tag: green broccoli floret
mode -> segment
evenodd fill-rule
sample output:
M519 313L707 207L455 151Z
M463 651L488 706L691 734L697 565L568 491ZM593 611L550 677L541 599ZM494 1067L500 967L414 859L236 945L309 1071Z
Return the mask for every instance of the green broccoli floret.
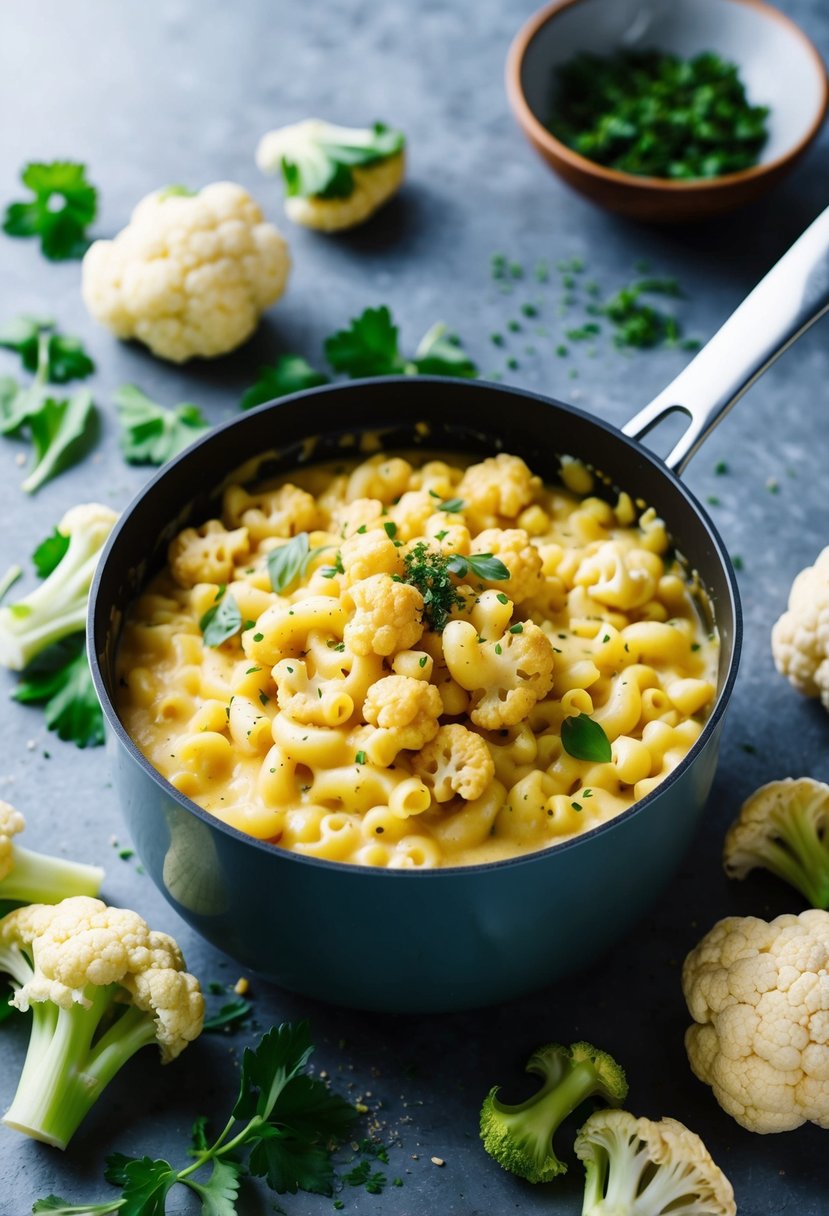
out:
M25 827L24 816L8 803L0 800L0 900L18 903L56 903L68 897L80 895L95 896L99 892L104 873L99 867L71 861L32 851L17 844L14 839Z
M93 503L73 507L58 524L58 535L69 539L65 550L44 581L31 593L19 601L0 607L0 665L19 672L50 645L85 628L88 594L98 557L117 517L108 507Z
M152 931L144 920L131 910L108 907L96 898L72 897L56 905L35 904L16 909L0 920L0 967L10 974L15 984L12 1006L33 1012L30 1042L15 1096L3 1120L8 1127L56 1147L65 1148L82 1120L119 1069L142 1047L157 1042L163 1064L172 1060L202 1031L203 1000L197 979L185 971L180 949L169 935Z
M526 1071L542 1077L544 1084L532 1097L517 1105L506 1105L497 1099L498 1087L492 1089L483 1103L480 1122L481 1136L486 1151L504 1168L531 1182L547 1182L566 1171L567 1166L555 1156L551 1140L562 1121L588 1098L596 1096L609 1105L618 1106L624 1101L628 1089L624 1072L610 1055L585 1042L579 1042L568 1046L549 1044L537 1050L527 1062Z
M767 869L800 891L813 907L829 911L829 785L810 778L786 778L760 787L743 805L739 816L726 835L724 850L724 868L729 877L743 879L755 868Z
M690 1216L736 1216L737 1210L730 1182L712 1159L703 1141L683 1124L669 1117L654 1122L621 1110L602 1110L592 1115L580 1130L575 1141L575 1150L586 1171L582 1216L663 1216L667 1213L686 1213Z

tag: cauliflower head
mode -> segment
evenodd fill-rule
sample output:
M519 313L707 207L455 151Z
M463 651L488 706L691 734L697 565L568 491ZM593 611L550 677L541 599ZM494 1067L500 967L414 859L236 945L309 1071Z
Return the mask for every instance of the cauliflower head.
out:
M474 625L469 622L455 619L447 624L443 634L443 649L446 665L452 677L460 686L473 694L470 716L474 723L486 730L495 730L516 724L526 718L535 704L549 693L552 683L554 655L552 645L544 632L532 622L519 623L511 627L500 639L481 643Z
M499 453L467 468L457 488L457 495L464 503L464 514L485 528L496 527L501 519L515 519L523 509L532 502L541 486L541 479L533 475L527 465L521 458L504 453Z
M299 225L326 232L343 230L363 223L398 191L405 176L404 136L377 123L373 128L347 128L311 118L266 133L260 141L256 155L257 166L268 175L282 175L286 190L285 211L289 218Z
M579 1131L574 1148L586 1171L583 1216L651 1216L675 1210L699 1216L736 1216L737 1210L731 1183L715 1163L701 1138L676 1119L668 1118L655 1121L637 1117L625 1110L603 1109L592 1114Z
M726 835L723 858L725 870L729 877L743 879L755 868L766 868L799 890L814 907L829 910L829 785L809 778L788 778L763 785L743 804L739 816Z
M183 588L192 588L199 583L226 584L232 580L235 562L248 556L250 549L248 530L244 526L229 532L219 520L211 520L196 528L186 528L174 538L168 549L168 560L174 580Z
M412 770L431 791L436 802L445 803L457 794L465 800L471 801L481 796L495 778L495 768L493 758L484 740L474 732L459 724L441 726L434 738L423 747L412 760Z
M829 547L825 547L812 566L806 568L797 575L791 587L787 610L774 625L771 636L772 655L777 670L788 679L794 688L808 697L820 697L824 708L829 709Z
M266 222L258 205L242 187L230 182L217 182L190 196L163 190L148 195L136 206L129 224L112 240L96 240L83 258L82 293L90 315L122 339L140 339L156 356L179 363L196 356L215 357L237 348L253 334L262 313L283 295L291 265L286 242L274 226Z
M717 923L685 960L682 976L683 992L694 1023L686 1032L685 1043L691 1068L699 1079L711 1086L719 1105L749 1131L767 1133L791 1130L808 1121L829 1129L829 912L811 909L798 915L782 915L770 922L752 917L729 917Z
M346 602L350 601L354 608L353 614L345 627L344 638L347 647L357 655L365 656L373 653L385 657L398 651L412 648L422 635L424 628L422 621L423 597L416 588L406 583L394 581L389 574L379 573L355 583L347 593Z
M366 750L372 762L386 765L391 762L399 750L418 750L438 733L438 720L444 708L439 690L429 682L404 675L393 674L377 681L368 689L363 706L363 715L367 723L376 728L369 737Z
M14 837L24 830L25 822L22 814L5 801L0 801L0 880L5 879L12 869L14 864Z
M127 909L109 907L97 899L79 896L64 900L58 905L33 905L10 914L2 921L2 940L11 942L17 938L32 951L34 976L16 991L13 1002L22 1011L39 1002L50 1002L67 1011L77 1004L89 1009L94 1001L94 989L118 984L136 1007L152 1016L163 1062L172 1060L201 1032L204 1006L198 981L185 970L181 950L169 935L153 931L139 915Z
M509 571L509 580L506 584L500 580L483 581L486 587L500 591L506 591L513 603L519 603L539 593L543 586L542 572L542 557L524 529L511 529L503 530L494 528L482 531L474 538L474 549L476 553L488 553L500 559Z

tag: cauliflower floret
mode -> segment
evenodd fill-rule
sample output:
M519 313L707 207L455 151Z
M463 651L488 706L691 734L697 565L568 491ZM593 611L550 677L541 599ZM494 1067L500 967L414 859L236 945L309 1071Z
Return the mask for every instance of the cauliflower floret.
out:
M685 960L682 977L684 996L695 1023L687 1030L685 1040L690 1065L698 1079L711 1086L718 1103L746 1129L762 1133L788 1131L808 1121L829 1129L829 912L812 909L797 916L783 915L770 922L752 917L729 917L717 923Z
M473 694L470 717L473 722L484 729L493 730L516 724L526 718L533 706L547 694L551 688L554 657L552 645L544 632L532 622L519 623L511 627L499 640L480 642L474 625L466 621L452 619L443 632L443 650L448 670L455 681Z
M509 580L484 580L484 586L507 593L515 604L540 593L543 583L541 572L542 560L538 549L531 541L526 531L519 529L502 530L494 528L482 531L474 538L473 549L474 553L489 553L500 559L510 572Z
M603 1109L592 1114L580 1129L575 1142L575 1152L586 1168L585 1193L582 1216L608 1216L641 1213L657 1214L676 1211L701 1216L736 1216L737 1209L731 1184L712 1158L702 1139L676 1119L664 1118L657 1122L637 1117L625 1110Z
M191 588L200 583L221 585L230 582L233 576L235 563L247 557L250 552L248 530L244 526L229 532L219 520L211 520L197 528L185 528L171 543L168 550L168 560L173 578L181 587Z
M159 1046L163 1064L173 1060L202 1030L204 1003L197 979L186 972L179 946L166 934L152 931L142 918L130 910L110 907L94 898L74 897L52 906L34 905L9 913L0 923L0 967L10 960L19 984L12 1002L18 1010L33 1010L33 1028L20 1086L3 1120L8 1126L63 1149L106 1084L137 1050L154 1042Z
M456 793L468 801L480 797L492 782L495 774L494 761L486 744L481 737L460 724L441 726L436 736L412 759L412 769L432 792L434 799L439 803L448 802Z
M515 519L521 511L533 501L542 485L541 478L534 476L521 458L504 453L500 453L466 469L457 490L457 496L464 501L464 514L482 527L495 527L501 518Z
M800 692L809 697L820 697L824 708L829 709L829 547L822 550L812 567L808 567L799 573L792 584L788 602L788 609L774 625L771 636L772 654L776 668Z
M321 514L313 496L297 486L288 483L274 490L250 494L241 486L231 486L224 492L222 513L225 526L231 529L243 526L247 528L252 539L257 542L267 538L288 538L304 531L310 532L319 528L321 524Z
M625 551L614 541L606 541L580 562L574 576L574 584L587 588L588 595L597 602L608 607L628 609L639 607L654 597L663 569L661 559L655 554L643 549L633 549Z
M358 655L374 654L388 656L399 650L411 649L422 636L424 629L422 621L423 597L416 588L406 583L394 581L388 574L377 574L354 584L344 598L346 607L353 605L355 612L345 627L344 638L346 647Z
M742 879L755 868L765 868L796 887L814 907L829 909L829 785L809 778L788 778L761 786L743 805L738 819L729 829L725 840L723 860L726 873L731 877Z
M438 733L438 719L443 710L440 692L431 683L402 675L390 675L379 680L369 688L363 707L363 715L367 723L378 729L367 739L366 752L373 763L390 764L399 750L418 750Z
M291 263L287 246L277 229L265 221L259 206L240 185L219 181L190 196L161 191L149 195L136 206L129 224L113 240L94 241L84 258L82 270L82 295L91 315L121 339L138 338L160 357L179 363L195 356L214 357L235 349L255 331L260 314L283 295Z
M279 708L289 717L303 724L312 724L322 726L341 726L349 719L354 711L354 702L346 689L346 682L342 677L324 678L309 675L306 663L298 659L284 659L275 665L272 675L277 687L277 697Z
M15 847L13 838L24 830L25 824L23 815L8 803L0 800L0 881L6 878L13 868Z
M272 175L282 174L286 187L285 212L293 222L314 229L329 232L353 227L365 221L397 192L403 180L405 167L402 134L379 127L364 129L338 126L312 118L267 133L260 141L256 155L257 166L265 173Z
M372 530L361 534L353 535L343 542L340 551L341 564L345 572L345 585L351 585L377 574L403 575L403 562L398 549L391 538L383 530Z
M379 453L358 464L347 479L346 498L349 503L362 499L376 499L388 506L403 493L411 478L412 468L409 462L400 457L394 457Z
M397 528L397 538L403 541L409 541L425 535L429 519L434 515L437 500L424 490L410 490L402 494L398 502L389 508L389 518ZM439 519L445 524L446 517L440 515Z
M383 503L374 498L361 498L348 503L338 504L331 513L329 531L344 539L358 533L360 534L372 528L379 528L384 509Z

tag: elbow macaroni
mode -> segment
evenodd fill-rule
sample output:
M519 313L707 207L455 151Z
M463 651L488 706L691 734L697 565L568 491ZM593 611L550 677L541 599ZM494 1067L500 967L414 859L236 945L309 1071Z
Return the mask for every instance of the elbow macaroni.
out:
M125 625L119 657L119 715L141 751L175 787L213 815L261 840L307 856L363 865L407 869L492 862L550 846L621 813L656 787L675 768L697 740L716 693L717 641L700 619L692 584L672 558L664 525L651 508L639 516L626 493L614 505L592 495L593 477L578 461L563 464L564 488L546 487L519 458L503 454L473 464L379 453L360 463L310 466L254 490L232 485L224 494L222 518L183 531L170 545L169 564L136 602ZM442 555L493 554L511 571L509 580L483 580L470 568L456 580L459 599L442 634L429 629L422 592L405 581L405 555L420 541ZM561 722L582 712L601 725L612 746L608 763L576 759L561 746ZM280 593L271 589L267 555L301 533L308 534L308 559ZM199 621L223 595L233 596L243 627L217 647L205 646Z

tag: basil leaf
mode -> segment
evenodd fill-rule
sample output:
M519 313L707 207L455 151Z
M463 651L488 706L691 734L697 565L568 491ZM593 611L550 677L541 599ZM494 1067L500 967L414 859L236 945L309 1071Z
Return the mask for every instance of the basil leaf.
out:
M488 581L504 581L510 579L510 571L502 561L491 554L474 554L467 557L468 566L478 577Z
M463 500L459 498L443 500L438 506L438 510L445 513L457 513L463 510L465 504Z
M287 589L300 575L310 554L309 537L308 532L301 532L284 544L267 553L267 568L273 591L279 593Z
M234 596L221 588L216 602L202 617L199 623L203 633L205 646L213 647L218 646L241 631L242 627L242 618L240 610Z
M602 726L583 712L567 718L561 724L561 736L562 744L566 752L577 759L602 763L610 762L612 758L610 742Z

